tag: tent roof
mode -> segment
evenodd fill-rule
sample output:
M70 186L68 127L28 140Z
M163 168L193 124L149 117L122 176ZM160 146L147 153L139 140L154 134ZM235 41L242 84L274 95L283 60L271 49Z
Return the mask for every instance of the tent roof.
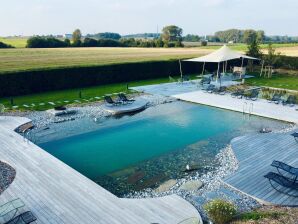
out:
M225 44L224 46L217 50L207 55L201 57L185 60L183 61L198 62L212 62L217 63L231 60L236 59L244 58L246 59L259 60L259 59L251 57L245 55L232 50L228 47Z

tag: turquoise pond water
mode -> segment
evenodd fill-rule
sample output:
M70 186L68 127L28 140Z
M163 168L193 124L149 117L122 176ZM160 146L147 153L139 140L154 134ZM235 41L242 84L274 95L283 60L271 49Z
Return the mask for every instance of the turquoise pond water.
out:
M232 138L244 134L258 132L261 128L268 127L272 129L279 129L287 125L284 123L254 116L248 117L238 113L204 106L181 102L174 102L153 107L136 114L119 118L112 118L95 121L90 118L81 119L51 126L49 130L40 131L40 146L48 152L117 195L122 195L128 192L156 186L162 182L171 178L179 178L185 175L182 171L189 163L203 173L216 167L218 163L215 159L215 155L230 142Z

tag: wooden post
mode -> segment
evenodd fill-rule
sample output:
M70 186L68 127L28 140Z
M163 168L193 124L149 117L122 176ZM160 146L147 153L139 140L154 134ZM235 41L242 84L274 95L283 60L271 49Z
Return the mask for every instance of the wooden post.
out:
M219 76L220 62L218 62L217 76L217 80L215 81L218 81Z
M226 61L225 66L225 73L227 73L227 69L228 61Z
M262 64L261 68L260 77L262 76L264 65L264 60L262 60Z
M202 75L201 73L202 77L204 75L205 67L205 61L203 64Z
M181 76L181 80L183 80L183 74L182 69L181 60L179 60L180 72Z

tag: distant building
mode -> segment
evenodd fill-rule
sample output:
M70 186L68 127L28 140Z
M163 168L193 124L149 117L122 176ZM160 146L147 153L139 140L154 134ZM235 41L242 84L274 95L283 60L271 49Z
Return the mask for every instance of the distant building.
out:
M234 41L229 41L228 44L234 44Z
M63 36L67 39L72 39L72 34L66 34Z

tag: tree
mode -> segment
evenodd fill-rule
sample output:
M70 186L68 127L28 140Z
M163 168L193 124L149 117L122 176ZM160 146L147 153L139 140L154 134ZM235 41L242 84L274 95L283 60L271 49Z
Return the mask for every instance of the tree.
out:
M72 37L73 45L76 46L81 46L82 33L81 33L80 29L76 29L73 33Z
M171 25L163 28L162 33L162 40L166 42L174 42L176 41L181 42L182 40L182 36L183 30L177 26L173 25Z
M257 36L256 37L258 42L261 43L265 40L265 32L262 30L260 30L256 32L257 34Z
M248 55L252 57L259 58L262 56L262 53L261 53L259 44L256 39L253 39L251 43L248 44L248 48L247 55Z
M271 43L269 43L268 46L267 51L268 51L266 56L265 54L263 58L265 62L265 63L269 65L269 66L273 66L273 65L277 64L280 59L280 53L276 53L274 48L273 47Z
M253 30L249 29L251 30L245 30L243 34L243 42L249 44L254 43L252 42L257 42L257 32Z
M14 48L14 47L5 43L1 42L0 43L0 48Z

